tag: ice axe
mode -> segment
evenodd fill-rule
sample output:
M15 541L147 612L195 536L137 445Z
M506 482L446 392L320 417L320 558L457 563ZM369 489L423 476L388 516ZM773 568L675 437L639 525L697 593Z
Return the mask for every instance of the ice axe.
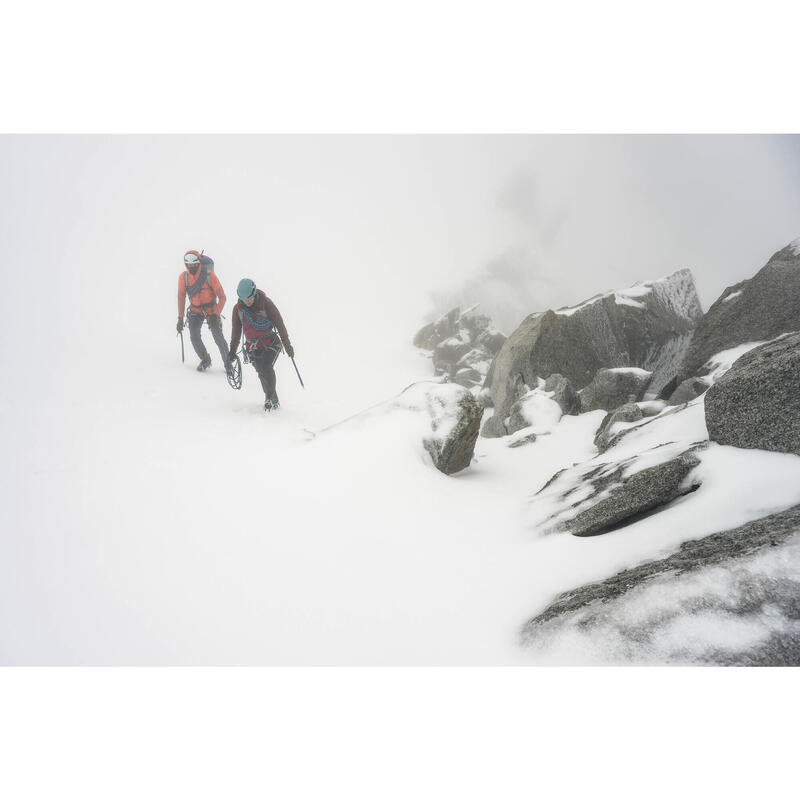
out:
M297 376L302 387L305 388L304 383L297 367L294 357L291 357L292 362L294 367L297 374Z

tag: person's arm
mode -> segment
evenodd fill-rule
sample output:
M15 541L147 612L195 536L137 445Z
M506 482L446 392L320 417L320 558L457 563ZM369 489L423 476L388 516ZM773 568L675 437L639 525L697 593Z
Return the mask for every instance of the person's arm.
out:
M266 308L269 319L272 321L277 328L284 346L291 346L290 338L284 322L278 309L270 298L266 297Z
M220 315L226 303L226 296L220 282L215 273L210 273L210 284L217 297L217 303L214 308L213 313L217 315Z
M184 273L179 274L178 287L178 318L183 319L185 311L186 287L185 282Z
M231 328L232 328L230 348L230 354L235 354L238 349L242 331L242 322L237 309L238 304L235 306L232 315L232 323Z

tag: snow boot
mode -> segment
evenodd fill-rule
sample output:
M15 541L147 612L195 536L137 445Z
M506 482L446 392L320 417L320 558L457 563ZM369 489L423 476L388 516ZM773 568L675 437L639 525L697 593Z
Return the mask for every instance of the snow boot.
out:
M273 395L272 397L265 397L264 410L269 412L270 411L277 410L280 406L279 401L277 395Z
M197 368L197 371L205 371L211 364L211 360L209 356L201 361Z

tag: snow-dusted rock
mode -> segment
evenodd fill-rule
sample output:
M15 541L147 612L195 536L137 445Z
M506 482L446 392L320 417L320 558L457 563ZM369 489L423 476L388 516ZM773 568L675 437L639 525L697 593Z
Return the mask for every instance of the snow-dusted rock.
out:
M507 446L511 448L516 448L533 443L537 440L537 434L532 432L516 437L512 437Z
M505 340L505 336L493 328L490 317L477 313L473 307L463 312L458 308L454 308L435 322L425 326L413 337L415 346L432 351L434 371L438 375L446 375L450 379L468 388L484 383L492 361Z
M589 536L605 533L632 522L646 514L698 488L699 482L691 477L692 470L700 463L695 451L707 445L701 442L688 448L678 443L669 443L623 459L602 463L591 461L557 473L535 497L541 500L543 495L554 512L540 522L541 528L548 533L565 531L577 536Z
M544 388L546 392L552 393L552 399L559 404L563 414L573 415L580 413L580 398L568 379L561 375L556 373L551 375L546 379Z
M606 369L599 369L591 383L580 392L581 412L601 410L611 411L626 403L635 403L642 400L652 379L652 373L646 370L635 368L622 368Z
M547 392L540 387L529 392L513 405L505 427L508 433L512 434L525 428L531 427L533 433L550 433L558 423L563 413L560 406L552 397L552 393Z
M707 374L706 362L713 354L747 342L770 340L781 334L800 330L800 251L794 242L774 254L763 268L753 277L727 288L699 322L678 374L678 383L690 377Z
M466 388L470 388L477 385L483 380L483 376L473 368L467 367L458 369L454 376L453 376L451 381Z
M705 416L710 438L719 443L744 448L752 448L800 454L800 333L793 333L753 349L741 356L725 374L715 382L705 395Z
M520 380L534 387L539 379L556 373L566 377L575 388L584 388L601 368L637 367L653 373L649 391L656 393L677 371L702 311L690 270L681 270L665 278L635 285L626 290L599 295L575 307L530 314L509 337L494 360L487 376L496 409L502 418L507 417L515 400L515 381Z
M433 322L426 325L418 331L413 340L413 344L417 347L424 349L433 350L440 343L446 339L455 335L457 331L457 321L460 315L460 308L454 308Z
M800 568L800 505L697 540L683 543L674 554L618 573L611 578L567 591L525 624L520 637L524 646L540 648L567 637L590 648L590 641L597 644L606 663L699 663L727 665L797 666L800 662Z
M495 413L490 417L486 419L480 432L483 437L490 438L497 438L507 436L508 432L503 419L495 409Z
M432 434L426 437L423 443L435 466L442 472L449 475L464 469L470 465L479 431L482 409L469 390L454 384L440 384L432 387L426 392L427 409L431 419Z
M670 392L667 401L669 405L681 405L695 399L708 390L710 383L706 378L688 378L680 383L674 391Z
M626 403L618 408L614 411L608 413L603 420L595 436L594 443L600 452L604 451L613 437L619 432L619 428L618 423L637 422L645 416L642 410L636 403Z

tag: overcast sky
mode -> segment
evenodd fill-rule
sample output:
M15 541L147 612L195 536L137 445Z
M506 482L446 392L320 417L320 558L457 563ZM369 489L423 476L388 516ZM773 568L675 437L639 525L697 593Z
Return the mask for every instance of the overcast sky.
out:
M89 286L136 293L139 308L173 326L175 283L185 249L204 248L216 258L221 279L232 296L239 277L248 276L292 309L337 306L342 314L363 315L365 327L383 322L385 332L399 333L434 311L430 292L479 286L487 265L513 257L535 276L539 289L530 311L577 302L597 292L664 275L685 266L693 269L704 309L730 284L754 274L773 252L800 235L800 136L416 136L412 137L232 136L0 136L0 244L4 276L18 292L4 297L10 314L43 284L59 288L80 305L80 296L98 299Z

